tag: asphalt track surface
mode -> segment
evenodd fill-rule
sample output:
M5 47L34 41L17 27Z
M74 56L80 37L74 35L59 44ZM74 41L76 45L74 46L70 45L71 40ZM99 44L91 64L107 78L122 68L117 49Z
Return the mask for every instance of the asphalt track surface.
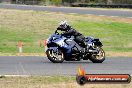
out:
M97 9L93 9L87 8L89 9L83 8L84 9L80 8L77 8L73 7L75 8L71 7L73 8L59 7L54 7L40 6L25 5L16 5L4 4L0 4L0 8L11 9L25 10L29 10L42 11L56 12L69 13L84 14L92 14L101 16L105 16L118 17L123 17L132 18L132 10L127 11L125 10L105 10Z
M109 73L118 74L128 74L132 75L132 58L125 57L107 58L106 59L103 63L93 63L90 61L79 61L73 62L75 61L69 62L64 61L63 63L53 63L49 61L46 57L32 56L0 56L0 75L33 75L75 75L77 74L77 70L80 65L85 69L87 73L92 74L98 73L99 74L111 74Z

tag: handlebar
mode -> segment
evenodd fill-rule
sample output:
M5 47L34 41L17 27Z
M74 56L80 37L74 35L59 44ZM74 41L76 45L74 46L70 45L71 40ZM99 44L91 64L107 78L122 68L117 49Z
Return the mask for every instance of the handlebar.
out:
M57 29L55 32L55 34L63 36L62 35L62 33L60 34ZM72 36L65 36L65 37L74 39L74 36L70 35Z

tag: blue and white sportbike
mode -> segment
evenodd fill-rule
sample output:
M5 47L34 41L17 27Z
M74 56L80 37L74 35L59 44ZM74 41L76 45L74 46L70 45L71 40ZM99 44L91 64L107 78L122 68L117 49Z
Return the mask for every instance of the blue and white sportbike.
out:
M74 41L74 37L72 36L61 36L63 35L56 30L55 33L54 33L48 38L47 43L47 47L46 54L49 60L54 63L61 63L65 60L66 61L75 61L86 60L90 60L94 63L102 63L105 59L105 53L103 49L102 48L103 45L102 44L99 39L96 39L91 37L87 37L86 36L85 41L87 44L87 48L82 47L80 43L79 44Z

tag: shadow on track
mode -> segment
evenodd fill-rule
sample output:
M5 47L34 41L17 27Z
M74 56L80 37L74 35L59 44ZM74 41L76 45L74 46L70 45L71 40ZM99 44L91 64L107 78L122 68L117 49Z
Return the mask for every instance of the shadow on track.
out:
M103 64L105 62L101 63L94 63L88 60L89 61L65 61L61 63L52 63L51 61L45 60L40 62L43 62L41 63L48 64Z

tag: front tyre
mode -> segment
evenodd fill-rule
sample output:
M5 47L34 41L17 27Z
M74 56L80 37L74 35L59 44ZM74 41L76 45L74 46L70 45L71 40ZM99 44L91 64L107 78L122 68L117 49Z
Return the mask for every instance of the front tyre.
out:
M104 50L100 47L97 47L98 51L99 51L98 54L92 54L89 59L94 63L102 63L105 59L105 54Z
M47 49L46 54L49 60L54 63L62 63L64 60L64 55L62 51L61 50L57 50L57 52L55 52L51 49Z

